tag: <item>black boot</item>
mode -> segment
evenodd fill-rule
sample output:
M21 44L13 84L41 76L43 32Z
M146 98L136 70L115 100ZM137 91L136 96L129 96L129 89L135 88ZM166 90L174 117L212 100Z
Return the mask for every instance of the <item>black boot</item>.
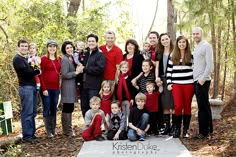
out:
M185 138L189 138L188 130L189 128L191 117L191 115L183 115L183 137Z
M179 138L180 136L181 129L182 119L182 115L179 116L175 115L176 125L176 127L174 133L173 138Z
M51 123L51 117L50 116L48 117L44 117L44 122L47 135L47 137L51 138L52 136L53 138L53 134L51 132L51 126L52 128Z
M167 135L170 131L170 114L164 114L164 121L165 125L164 132L163 131L162 135Z
M176 115L172 114L172 123L171 121L172 124L170 129L169 136L173 136L174 134L174 132L176 127L175 124L176 126L175 121L175 116Z

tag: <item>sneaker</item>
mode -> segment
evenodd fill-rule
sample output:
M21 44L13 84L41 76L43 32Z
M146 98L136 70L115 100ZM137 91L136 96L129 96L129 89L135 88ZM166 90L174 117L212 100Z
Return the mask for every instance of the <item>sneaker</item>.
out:
M145 141L144 135L141 135L139 139L139 141Z
M102 141L106 139L102 136L102 135L98 135L95 139L97 141Z

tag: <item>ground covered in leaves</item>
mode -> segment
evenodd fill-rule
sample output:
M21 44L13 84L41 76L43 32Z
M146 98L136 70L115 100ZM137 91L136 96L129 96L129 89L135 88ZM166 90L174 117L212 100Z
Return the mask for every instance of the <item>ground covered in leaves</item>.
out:
M81 136L81 134L83 123L83 119L81 116L78 105L73 114L73 125L75 132L77 136L72 138L67 137L62 135L60 118L61 112L58 112L57 131L58 135L53 138L47 138L43 127L37 128L37 135L40 136L39 143L33 144L27 144L21 143L8 145L7 148L0 148L0 155L7 156L14 156L25 157L29 156L36 157L48 157L61 156L66 157L77 156L83 143ZM214 120L214 132L211 138L202 140L196 140L192 138L197 132L197 118L193 115L192 117L190 134L192 135L190 139L181 139L184 144L188 149L194 157L202 156L213 157L217 156L222 157L229 157L236 156L236 100L232 100L226 104L223 112L221 120ZM7 137L5 136L0 136L0 140L8 140L20 133L20 126L19 122L15 122L14 125L15 132ZM40 115L36 118L38 123L42 123L42 118ZM193 105L193 112L196 113L196 102Z

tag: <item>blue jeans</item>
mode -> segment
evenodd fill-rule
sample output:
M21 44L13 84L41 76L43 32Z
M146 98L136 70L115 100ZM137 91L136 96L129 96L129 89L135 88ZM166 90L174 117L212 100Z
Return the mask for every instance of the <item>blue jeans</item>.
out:
M138 128L142 130L145 130L147 126L149 123L149 114L145 113L144 112L139 122L136 126ZM138 134L137 136L136 130L130 128L128 131L128 135L127 133L128 138L130 141L134 141L138 140L139 136Z
M57 108L57 107L59 96L60 91L59 90L55 90L47 89L48 93L48 96L43 96L45 95L41 94L43 103L43 117L56 116Z
M90 109L89 100L94 96L98 96L99 92L99 90L93 89L82 89L81 92L81 109L83 116L84 117L85 117L85 113Z
M34 135L36 130L35 125L35 118L37 114L37 95L36 86L20 86L19 89L19 94L21 101L21 121L22 129L23 139L32 138Z

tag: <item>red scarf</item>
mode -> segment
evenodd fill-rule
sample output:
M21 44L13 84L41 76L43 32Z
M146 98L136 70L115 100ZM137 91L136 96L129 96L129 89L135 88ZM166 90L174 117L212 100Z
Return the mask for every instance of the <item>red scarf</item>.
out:
M126 82L125 77L128 76L128 73L124 73L126 74L120 74L119 83L118 84L117 95L118 99L122 105L122 94L123 96L122 91L123 91L122 88L124 87L125 92L129 102L130 100L131 102L131 96L128 89Z

